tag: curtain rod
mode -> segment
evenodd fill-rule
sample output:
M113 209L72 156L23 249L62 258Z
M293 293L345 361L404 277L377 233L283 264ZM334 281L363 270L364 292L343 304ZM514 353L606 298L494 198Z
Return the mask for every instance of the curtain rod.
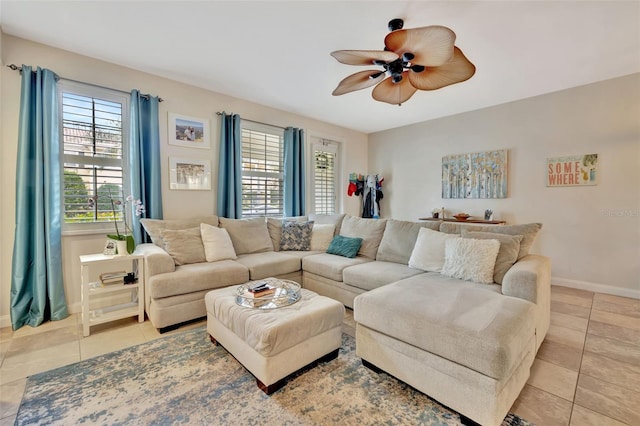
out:
M241 120L243 120L258 124L269 126L285 130L287 128L280 126L278 126L273 124L261 122L254 120L243 118L241 116ZM224 111L219 111L215 113L219 116L223 115L221 114L223 113L227 113Z
M110 88L105 86L80 81L62 77L58 77L61 79L70 82L78 83L87 85L103 89L115 91L122 93L129 94L131 93L123 90ZM5 66L15 71L22 72L22 67L19 67L14 64L10 64ZM146 99L150 98L150 94L140 94L140 96ZM158 98L159 103L164 101L162 98Z

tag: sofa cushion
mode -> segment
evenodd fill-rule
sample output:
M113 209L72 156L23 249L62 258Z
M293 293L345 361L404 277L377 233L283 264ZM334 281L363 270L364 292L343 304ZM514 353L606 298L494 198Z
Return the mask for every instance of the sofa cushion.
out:
M233 285L245 283L249 280L249 271L247 267L233 260L223 260L221 261L208 263L208 262L177 266L175 272L152 276L149 280L150 298L155 299L174 296Z
M394 262L407 265L417 239L419 231L423 227L435 230L438 230L439 222L419 222L421 223L388 219L376 256L376 260Z
M202 241L204 248L206 260L208 262L229 259L233 260L237 258L232 242L226 229L221 228L202 223L200 226Z
M295 216L293 217L287 217L282 219L276 218L267 218L267 227L272 243L274 251L279 251L280 249L282 233L282 227L284 222L294 221L297 222L304 222L308 221L308 216Z
M483 240L466 238L453 238L445 241L445 261L441 271L442 275L480 283L489 284L493 283L493 276L494 268L498 252L500 247L500 243L494 239Z
M283 221L282 230L282 234L280 246L281 251L297 250L298 251L305 251L310 249L311 238L313 226L313 221L300 222Z
M517 260L520 246L523 236L521 235L510 235L487 232L479 232L463 230L462 234L463 238L486 239L494 239L500 242L500 247L494 268L493 281L501 285L505 274Z
M443 233L426 228L420 228L418 236L415 245L408 262L409 267L425 271L440 272L444 264L445 258L445 240L452 238L457 238L457 235Z
M302 258L302 268L305 272L309 272L341 283L343 280L343 270L347 267L364 263L372 262L372 260L362 257L348 258L325 253L312 255Z
M362 238L363 242L357 254L371 259L375 259L386 225L386 219L365 219L352 216L347 216L343 219L340 231L340 235L348 237Z
M410 268L408 266L393 262L378 261L346 267L343 272L343 283L368 291L393 282L409 277L423 273L422 271Z
M300 257L294 256L290 256L283 252L278 253L272 251L268 252L246 254L238 256L237 262L249 268L250 280L257 280L269 277L274 277L299 271L301 267Z
M314 221L314 224L331 224L335 226L335 231L334 235L339 235L340 233L341 227L343 220L346 215L344 214L335 214L331 215L317 214L309 214L309 220Z
M164 243L164 250L173 258L176 265L182 265L202 262L206 261L203 243L201 237L200 226L184 230L173 230L167 229L161 232L161 238Z
M239 219L219 218L221 227L227 230L232 241L236 254L237 255L262 252L273 251L273 245L267 227L265 218L258 217L249 219Z
M542 227L542 223L534 223L514 225L485 225L481 226L475 225L468 225L451 222L441 222L440 229L441 232L461 234L462 230L471 231L491 232L495 233L511 235L523 235L518 255L518 259L520 259L528 254L534 242L538 232Z
M180 230L192 228L200 226L201 223L205 223L214 226L218 226L219 220L218 216L212 215L185 219L159 219L141 218L140 222L151 239L153 243L162 248L165 246L160 233L165 230Z
M312 230L311 240L310 245L310 250L315 251L320 251L325 252L332 240L335 233L335 224L318 224L314 223Z
M402 280L359 295L354 299L354 318L356 322L377 331L498 380L508 378L518 365L526 352L535 350L535 305L527 301L500 294L500 286L471 283L433 273L426 273Z
M332 240L328 247L326 252L330 254L341 256L349 258L353 258L357 255L360 248L362 244L362 238L348 237L336 235Z

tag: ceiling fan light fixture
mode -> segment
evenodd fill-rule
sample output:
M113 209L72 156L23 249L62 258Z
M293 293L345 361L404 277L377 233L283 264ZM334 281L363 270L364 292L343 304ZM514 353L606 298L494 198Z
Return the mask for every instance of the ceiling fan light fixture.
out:
M383 51L361 50L339 50L330 54L340 62L349 65L371 65L382 66L384 70L371 70L352 74L341 81L333 93L335 96L376 85L372 93L373 98L377 101L400 105L407 100L418 90L434 90L467 80L475 74L476 68L454 44L456 36L452 30L443 26L430 26L406 30L402 29L404 24L403 19L393 19L388 24L390 32L384 39L385 46Z

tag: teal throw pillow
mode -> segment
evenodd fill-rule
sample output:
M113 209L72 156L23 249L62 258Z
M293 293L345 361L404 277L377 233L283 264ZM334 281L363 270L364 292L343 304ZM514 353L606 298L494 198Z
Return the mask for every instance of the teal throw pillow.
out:
M354 258L357 254L361 246L363 239L361 238L355 238L336 235L332 240L327 250L327 253L341 256L349 258Z

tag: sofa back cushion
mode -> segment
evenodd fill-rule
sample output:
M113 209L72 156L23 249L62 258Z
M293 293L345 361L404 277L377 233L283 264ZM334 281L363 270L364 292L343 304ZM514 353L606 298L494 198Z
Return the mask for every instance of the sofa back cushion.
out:
M415 245L408 262L409 267L425 271L436 272L441 272L443 266L445 261L445 242L449 239L460 237L454 234L449 234L437 231L427 228L420 228Z
M237 259L237 257L232 242L226 229L212 226L204 223L200 225L202 241L207 262L211 262L228 259L233 260Z
M267 218L267 227L272 243L274 251L279 251L280 249L282 233L282 229L283 223L291 221L300 222L306 222L309 218L306 216L297 216L293 217L287 217L282 219L278 218Z
M164 242L164 250L173 258L176 265L181 265L206 262L206 258L203 243L201 237L201 233L200 226L188 229L175 230L167 229L161 232L161 237Z
M181 230L199 227L202 222L214 226L218 226L219 222L218 216L214 215L207 216L203 216L187 219L156 219L144 218L140 219L140 222L151 239L154 244L164 249L164 242L161 235L162 231L167 230Z
M335 214L331 215L319 214L309 214L309 220L314 221L314 224L331 224L335 226L334 236L340 234L341 225L346 215L344 214Z
M362 244L357 254L367 258L375 260L376 256L386 225L386 219L365 219L352 216L345 216L342 222L340 231L340 235L355 238L362 238Z
M505 274L517 260L520 247L523 236L521 235L511 235L489 232L469 231L463 230L462 234L463 238L482 239L494 239L498 241L500 245L493 273L493 281L498 284L501 284Z
M219 217L221 227L227 230L232 241L236 255L247 254L270 251L274 251L273 244L268 231L266 220L262 217L247 219L231 219Z
M376 260L407 264L411 255L417 239L419 231L422 227L437 230L439 226L439 222L413 222L388 219L376 256Z
M468 225L451 222L441 222L440 229L441 232L461 234L462 230L471 231L489 232L510 235L522 235L523 237L520 246L518 256L518 260L529 254L530 249L534 242L538 232L542 227L542 223L535 223L512 225Z

